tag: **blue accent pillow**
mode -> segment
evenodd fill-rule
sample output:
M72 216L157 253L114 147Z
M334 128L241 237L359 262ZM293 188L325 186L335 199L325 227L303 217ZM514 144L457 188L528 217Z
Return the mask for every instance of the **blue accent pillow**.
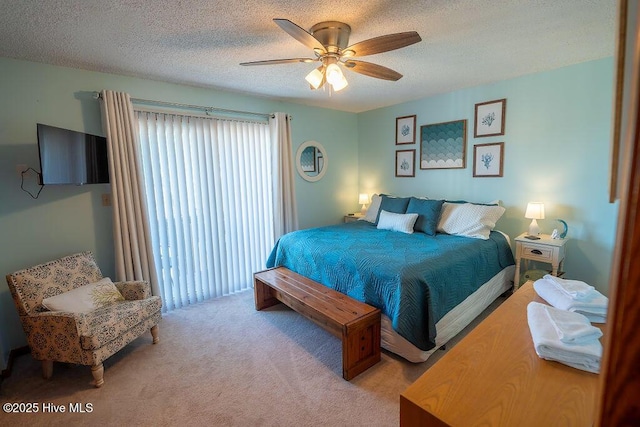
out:
M383 194L381 197L381 201L379 210L376 219L375 224L377 225L379 220L380 214L382 210L393 213L404 214L409 203L410 199L409 197L405 198L395 197L388 196Z
M420 199L413 197L410 200L405 213L417 213L418 217L414 225L414 230L419 231L432 236L436 234L439 221L444 200Z

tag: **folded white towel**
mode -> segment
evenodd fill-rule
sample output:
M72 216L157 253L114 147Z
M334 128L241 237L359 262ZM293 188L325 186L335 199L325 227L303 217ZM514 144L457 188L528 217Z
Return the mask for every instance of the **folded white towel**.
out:
M527 312L528 322L535 350L539 357L548 360L556 361L578 369L594 373L599 373L603 347L598 339L593 339L587 343L577 344L569 344L561 342L555 330L550 321L543 304L532 302L527 307Z
M541 304L546 313L559 338L563 343L576 344L588 343L598 339L602 336L602 332L599 328L592 326L588 318L579 313L562 310L548 305Z
M576 312L585 315L591 322L598 323L604 323L606 319L608 302L609 299L596 290L592 290L588 297L581 300L576 300L569 297L561 291L549 280L542 278L534 282L534 289L538 295L554 307L564 310Z
M564 293L569 297L573 299L580 300L587 298L595 288L582 281L566 279L562 278L548 274L542 277L548 280L554 284L558 289Z

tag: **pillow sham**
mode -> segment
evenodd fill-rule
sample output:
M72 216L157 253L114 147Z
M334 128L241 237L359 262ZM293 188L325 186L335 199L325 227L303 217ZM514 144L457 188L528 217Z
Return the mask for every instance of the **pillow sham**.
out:
M487 203L471 202L464 200L443 200L447 203L451 203L460 204L470 203L475 205L488 206L493 206L497 205L500 206L501 204L501 200L494 200Z
M373 194L371 197L371 202L368 208L364 217L359 220L367 221L371 223L375 223L377 217L379 212L381 201L381 196L377 194Z
M444 201L440 200L418 199L420 198L411 197L406 210L406 214L413 213L417 213L418 217L414 226L414 230L430 235L435 235L437 230L442 208Z
M418 213L402 214L390 212L381 209L377 226L378 230L379 229L403 232L411 235L414 231L414 225L418 217Z
M381 197L381 201L379 211L375 223L377 225L379 218L380 213L383 210L393 213L404 214L408 205L410 198L406 197L407 198L389 196L382 194Z
M438 232L487 240L489 236L490 231L494 229L496 223L505 212L505 208L497 205L482 205L470 203L453 203L445 202L442 207L441 214L437 229Z
M43 306L51 311L62 311L78 313L90 312L94 310L119 301L124 301L124 298L110 278L106 277L97 282L84 285L74 289L52 297L45 298L42 302Z

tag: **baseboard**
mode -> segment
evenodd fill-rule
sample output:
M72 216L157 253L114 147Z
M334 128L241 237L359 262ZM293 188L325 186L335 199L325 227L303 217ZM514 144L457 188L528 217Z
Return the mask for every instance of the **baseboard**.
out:
M0 373L0 381L10 376L14 360L18 357L27 354L29 354L30 350L29 346L25 346L14 349L12 349L9 354L7 365L6 369Z

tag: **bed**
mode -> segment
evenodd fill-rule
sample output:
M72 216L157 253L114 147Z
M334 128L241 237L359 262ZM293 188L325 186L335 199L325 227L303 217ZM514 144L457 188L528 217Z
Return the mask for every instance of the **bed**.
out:
M267 268L282 266L365 303L382 309L382 347L412 362L423 362L437 349L458 333L499 296L512 286L514 261L508 236L498 231L487 230L487 239L443 233L426 234L419 232L409 234L390 229L380 229L375 222L356 221L348 223L296 231L282 236L275 245L267 261Z

